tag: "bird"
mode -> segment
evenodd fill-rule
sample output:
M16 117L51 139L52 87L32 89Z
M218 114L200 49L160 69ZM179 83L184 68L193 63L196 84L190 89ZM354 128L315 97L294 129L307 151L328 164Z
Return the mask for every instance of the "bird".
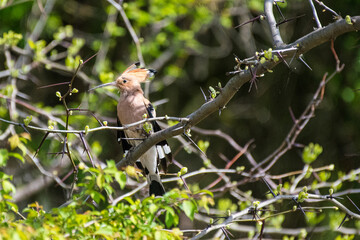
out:
M153 118L157 116L154 108L150 101L146 98L140 84L152 77L156 74L156 70L138 67L141 63L137 62L128 67L114 82L103 84L89 90L107 86L116 86L120 92L120 97L117 106L117 122L118 126L128 125L142 120L145 118ZM172 163L172 155L171 150L166 140L163 140L145 152L136 162L136 166L141 169L146 177L149 187L149 195L161 196L165 194L165 189L161 181L159 173L159 165L166 174L168 164ZM126 129L122 131L117 131L117 142L122 145L125 156L136 146L153 133L162 130L156 121L149 121Z

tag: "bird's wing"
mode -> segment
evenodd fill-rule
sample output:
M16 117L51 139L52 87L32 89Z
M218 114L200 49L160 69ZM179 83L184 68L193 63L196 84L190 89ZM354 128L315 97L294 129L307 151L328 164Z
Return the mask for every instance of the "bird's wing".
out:
M118 130L117 133L117 140L119 144L122 144L122 146L125 156L128 152L132 147L132 146L126 139L126 138L125 134L123 130ZM122 125L118 117L117 119L117 123L119 127L122 127Z
M118 143L122 145L123 150L125 157L127 154L133 146L126 140L126 136L124 132L125 131L119 130L117 132L117 139ZM135 163L138 168L143 171L144 169L144 168L139 160L138 159ZM117 118L117 125L120 127L122 127L122 125L118 117Z
M165 173L167 172L167 165L168 161L170 164L172 161L172 155L171 150L166 140L164 140L156 144L156 147L162 168ZM149 117L149 118L153 118L157 115L156 114L155 110L151 103L148 103L146 106ZM155 121L151 121L151 123L153 127L153 131L156 132L160 131L161 129L157 122Z

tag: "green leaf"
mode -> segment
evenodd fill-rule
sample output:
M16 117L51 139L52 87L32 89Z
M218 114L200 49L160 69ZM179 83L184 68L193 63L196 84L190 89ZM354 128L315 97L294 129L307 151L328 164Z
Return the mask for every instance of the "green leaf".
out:
M197 206L196 205L193 201L187 200L182 203L182 207L185 214L192 220L194 219L194 215L197 210Z
M272 58L272 50L270 47L268 50L264 50L264 56L267 60L271 60Z
M15 203L7 201L6 202L6 203L11 210L15 212L18 212L18 207Z
M351 18L349 15L346 15L345 20L347 24L352 25L353 25Z
M237 207L237 205L233 203L230 199L226 198L221 198L223 199L219 199L218 204L218 209L221 211L228 211L226 210L236 211Z
M6 180L2 181L2 186L3 190L7 193L13 192L14 193L16 191L15 186L9 181Z
M331 176L331 172L326 171L322 171L318 173L318 175L321 181L325 181L324 182L328 180Z
M306 212L307 222L312 226L314 226L318 224L325 219L325 214L320 214L313 212Z
M174 209L170 207L166 207L165 210L166 208L165 223L167 228L170 228L172 226L177 226L179 222L179 217L176 213Z
M68 49L68 53L70 56L74 56L78 53L81 48L85 43L85 40L81 38L75 38L72 40L72 44Z
M165 223L167 228L171 228L172 225L173 227L174 221L174 216L170 211L166 211L165 219Z
M210 145L209 141L207 141L199 140L197 144L200 149L201 149L205 154L207 150Z
M115 161L113 160L108 160L107 163L107 168L115 168L116 166Z
M0 149L0 167L2 167L6 165L7 163L8 158L9 160L9 155L7 150L5 149Z
M29 38L28 41L29 46L31 49L35 49L36 46L34 42Z
M113 235L113 230L110 226L102 224L99 228L95 233L95 235L109 236Z
M25 161L22 155L18 153L10 152L12 153L7 154L10 156L18 159L23 163L25 163Z
M316 160L318 156L322 153L323 149L319 144L310 143L309 145L304 148L302 156L304 163L309 164Z
M21 39L23 38L21 34L16 33L11 30L8 32L4 32L3 34L3 38L0 38L0 45L7 44L12 46L16 46ZM5 3L8 2L3 0L1 1L0 2L0 7L7 4Z
M308 199L308 193L304 192L306 191L301 191L300 193L299 191L298 198L298 202L301 202L299 203L306 201L304 200Z
M261 57L260 59L260 63L263 64L266 62L266 58L265 57Z
M18 145L18 147L22 152L24 157L26 155L27 149L25 145L21 143Z
M119 26L117 26L115 22L108 22L106 26L107 31L108 31L112 36L117 37L125 35L126 32L125 29Z
M119 185L121 189L125 189L124 188L126 184L126 174L122 172L119 172L115 173L115 178Z
M96 203L100 203L100 201L105 201L105 197L100 193L95 191L92 191L90 194L90 195L92 198Z
M159 230L155 232L155 238L153 239L168 239L167 233L164 231Z
M155 204L150 204L149 208L148 208L150 213L153 214L158 210L158 206Z
M115 77L113 73L111 72L100 72L99 77L99 78L102 83L106 83L114 81L114 77Z
M30 115L31 116L27 116L23 121L26 127L27 126L28 126L30 122L31 122L33 117Z
M96 179L96 183L99 188L101 189L103 188L105 179L103 174L99 174Z
M346 87L342 90L341 95L342 97L345 102L350 103L354 100L356 95L355 91L351 88L350 87Z
M91 146L91 148L95 155L97 155L101 154L102 150L102 146L99 141L94 141Z
M69 68L73 68L74 62L74 58L71 56L67 56L67 58L65 60L65 65Z
M20 140L18 135L16 134L14 135L8 139L8 141L10 144L11 150L15 149L20 144Z
M153 128L152 129L152 124L148 122L146 122L143 124L143 128L147 134L150 134L152 132Z
M66 39L66 34L65 27L59 27L57 32L53 34L53 38L56 40L60 41L64 39L65 37Z
M178 174L178 177L182 176L188 172L188 168L186 167L185 167L181 168L182 169L178 172L177 176Z
M124 200L126 200L129 204L133 205L136 203L129 197L125 197Z
M207 212L209 215L210 208L209 210L209 205L210 205L214 206L215 204L214 199L210 197L209 197L206 195L201 195L201 199L197 201L199 207L200 207L204 208Z

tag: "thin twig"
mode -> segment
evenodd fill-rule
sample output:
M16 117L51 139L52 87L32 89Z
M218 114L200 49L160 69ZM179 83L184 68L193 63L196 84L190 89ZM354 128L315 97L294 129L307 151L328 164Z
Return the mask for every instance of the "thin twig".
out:
M125 25L129 32L136 46L138 59L141 67L145 67L145 64L141 49L141 47L139 39L126 14L122 6L118 3L113 0L107 0L110 4L114 6L119 12L124 21ZM145 85L144 94L147 99L148 99L150 82L146 82Z
M87 130L67 130L53 129L37 127L32 125L30 125L26 126L30 129L46 132L53 133L65 133L63 134L70 133L77 134L81 133L86 134L92 132L94 132L104 130L125 130L132 127L143 123L148 122L163 120L170 120L182 122L187 122L190 120L187 118L180 118L176 117L162 116L164 117L147 118L131 124L123 125L123 127L109 126L103 126L94 128L90 128ZM21 126L22 123L20 123L0 118L0 121L17 126Z
M322 26L320 22L319 17L318 17L316 9L314 5L313 0L309 0L309 1L313 14L315 20L318 28L322 28Z
M323 7L327 10L329 11L333 14L338 18L342 17L333 10L325 5L322 1L316 0L315 0L319 5Z
M337 72L336 70L331 76L329 76L325 82L321 81L318 88L314 94L312 99L308 105L299 118L296 119L294 124L284 141L281 144L275 151L262 161L255 167L251 170L254 171L258 169L256 168L263 166L266 162L272 161L260 172L263 173L271 168L286 152L292 148L297 138L314 114L316 107L320 104L321 100L319 97L320 94L323 90L324 85L331 79L332 79Z
M247 150L251 143L253 143L254 140L250 140L244 147L244 148L233 157L233 159L226 164L225 169L230 169L231 166L243 155L247 152ZM216 185L216 184L220 182L222 178L220 177L208 185L205 189L210 189Z
M227 225L231 225L236 221L241 218L241 217L246 215L253 210L253 206L251 206L239 212L232 214L224 220L224 222L219 224L215 224L208 227L203 230L198 234L192 238L192 240L196 240L201 238L212 231L226 227ZM343 210L348 214L353 217L357 219L360 219L360 215L353 212L348 209L336 200L334 199L329 199L327 195L322 195L308 194L308 199L305 199L305 203L306 202L312 199L317 199L319 200L332 202L333 204ZM298 195L278 195L276 197L259 203L257 207L259 209L263 208L272 204L275 202L284 200L285 199L290 200L297 199Z

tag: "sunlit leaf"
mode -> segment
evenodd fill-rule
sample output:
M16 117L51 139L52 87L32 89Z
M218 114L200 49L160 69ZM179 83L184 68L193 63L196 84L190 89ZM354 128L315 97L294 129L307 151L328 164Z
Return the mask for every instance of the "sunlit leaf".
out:
M16 134L12 136L8 139L8 141L10 144L11 150L13 150L20 144L20 140L18 135Z
M195 203L194 205L194 202L190 200L185 200L182 204L182 206L183 210L187 217L188 217L192 220L194 219L194 215L197 210L197 207Z

